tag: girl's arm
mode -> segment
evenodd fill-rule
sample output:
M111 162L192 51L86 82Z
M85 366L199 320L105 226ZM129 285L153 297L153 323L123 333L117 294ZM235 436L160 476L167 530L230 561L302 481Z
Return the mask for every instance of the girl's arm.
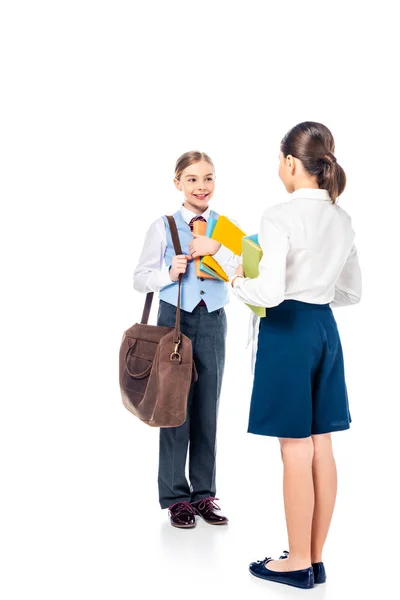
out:
M166 241L165 225L163 219L161 218L152 224L146 234L143 247L138 264L134 272L134 289L142 293L157 292L168 285L172 284L169 271L163 264L167 242Z
M200 256L211 255L218 263L226 273L230 280L235 273L238 266L241 262L240 256L235 255L232 251L219 243L203 235L195 235L194 240L190 246L190 251L194 250L193 258ZM232 220L233 223L238 226L237 222ZM219 248L216 251L215 247Z
M286 234L273 223L269 216L265 215L262 220L260 228L259 241L263 251L263 256L260 262L259 269L259 276L253 279L237 277L234 282L233 292L237 296L244 302L256 306L270 308L276 306L281 303L284 299L286 280L286 259L289 248L289 240Z
M349 255L341 273L335 285L335 295L333 301L329 304L333 307L338 307L350 305L358 303L361 299L362 287L362 280L356 247L353 245Z

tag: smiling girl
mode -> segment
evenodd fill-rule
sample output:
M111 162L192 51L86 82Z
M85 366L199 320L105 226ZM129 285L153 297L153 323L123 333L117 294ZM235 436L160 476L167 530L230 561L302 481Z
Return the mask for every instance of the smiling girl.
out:
M215 190L215 172L213 163L207 154L193 150L182 155L176 163L174 185L183 195L183 203L180 209L174 214L183 254L176 256L167 219L163 217L152 224L146 235L141 256L134 275L134 288L141 293L159 292L160 298L158 325L174 327L175 323L179 276L183 274L181 290L181 332L192 340L194 358L198 374L198 381L192 384L188 398L187 420L184 424L175 428L161 428L160 434L159 472L158 479L160 508L168 508L172 526L186 528L195 527L195 516L199 515L210 524L226 524L228 520L218 512L219 508L215 503L216 487L215 476L217 415L225 358L226 318L224 307L228 300L227 284L219 280L197 278L194 257L212 255L230 277L234 274L238 264L238 257L215 241L204 236L193 235L193 223L197 220L207 221L209 217L218 218L218 214L210 210L209 205ZM186 478L185 470L189 446L189 483Z

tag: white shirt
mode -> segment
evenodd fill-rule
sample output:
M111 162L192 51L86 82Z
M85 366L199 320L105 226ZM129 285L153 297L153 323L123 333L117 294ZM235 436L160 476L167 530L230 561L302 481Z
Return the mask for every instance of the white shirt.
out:
M134 273L134 289L142 293L153 292L158 292L164 287L171 284L169 269L165 264L164 257L167 245L167 240L164 219L160 218L152 224L146 234L143 247L139 261ZM212 257L217 261L231 279L233 276L239 263L239 257L223 246ZM196 214L182 206L181 214L188 225L193 217L200 216ZM207 209L201 216L208 220L210 213L210 208Z
M259 233L259 242L263 251L259 275L256 279L237 278L234 283L234 294L246 303L267 308L276 306L286 299L291 299L309 303L343 306L359 302L361 295L361 275L350 216L341 208L332 202L326 189L297 189L288 201L267 209L262 218Z

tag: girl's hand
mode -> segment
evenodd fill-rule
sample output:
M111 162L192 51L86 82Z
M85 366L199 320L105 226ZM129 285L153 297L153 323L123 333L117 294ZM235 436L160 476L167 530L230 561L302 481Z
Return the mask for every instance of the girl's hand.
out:
M191 258L196 258L200 256L213 255L220 249L221 245L220 243L206 236L202 235L194 234L194 238L189 247Z
M244 270L242 264L239 264L236 270L236 271L235 275L237 276L238 275L244 277Z
M178 281L179 275L185 273L187 268L187 264L188 260L192 260L190 256L182 255L175 255L172 260L172 265L169 272L171 281L176 282Z
M244 277L244 272L243 267L241 264L237 267L235 275L232 279L231 282L231 286L234 287L234 284L238 276L239 277Z

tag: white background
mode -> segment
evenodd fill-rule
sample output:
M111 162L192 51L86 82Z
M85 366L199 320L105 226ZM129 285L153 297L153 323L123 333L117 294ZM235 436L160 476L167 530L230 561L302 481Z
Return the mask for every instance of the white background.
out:
M132 290L132 276L146 229L155 218L178 209L181 199L172 182L176 157L190 149L206 150L215 162L218 183L212 206L239 221L246 233L256 233L263 208L287 199L277 175L279 142L287 130L301 120L318 120L330 127L336 139L336 154L349 179L340 204L352 214L364 279L364 299L359 306L336 310L344 349L353 423L351 431L334 435L340 482L336 512L324 558L330 581L309 593L329 599L360 597L370 591L395 597L398 526L398 334L399 261L397 239L399 156L398 30L394 2L253 1L147 2L70 0L28 2L4 0L0 11L1 105L1 372L1 587L3 600L50 599L217 598L235 596L258 598L296 597L303 592L253 579L246 570L250 561L279 553L287 545L281 494L281 464L276 440L246 434L251 381L249 352L245 351L248 309L233 299L228 308L228 352L220 412L218 447L218 496L231 524L226 528L213 528L201 522L194 531L173 530L157 499L158 432L143 425L122 407L118 384L118 350L123 331L140 317L144 298Z

